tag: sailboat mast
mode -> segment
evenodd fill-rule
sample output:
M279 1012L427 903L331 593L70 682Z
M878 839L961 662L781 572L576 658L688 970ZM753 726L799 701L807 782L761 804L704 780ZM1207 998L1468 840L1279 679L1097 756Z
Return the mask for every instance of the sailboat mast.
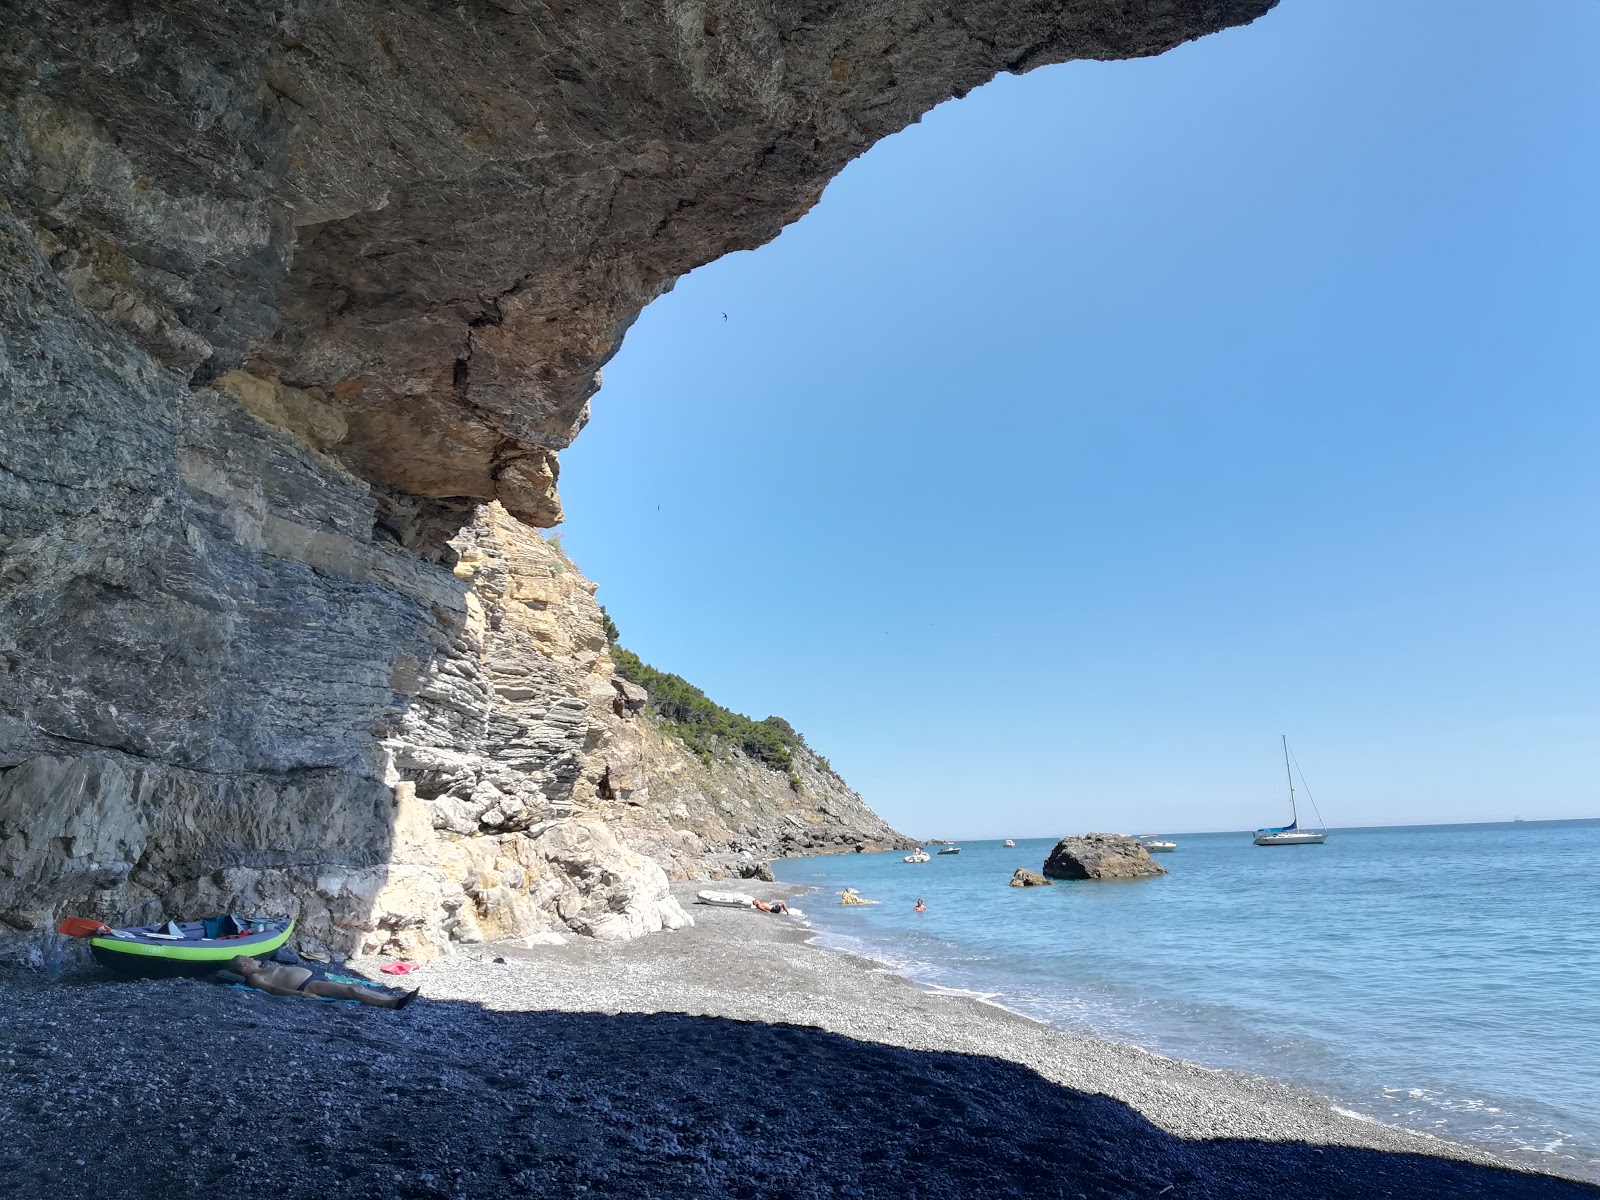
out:
M1293 780L1287 745L1286 735L1282 735L1282 740L1285 762L1286 776L1288 781L1291 804L1292 818L1293 823L1297 826L1298 819Z

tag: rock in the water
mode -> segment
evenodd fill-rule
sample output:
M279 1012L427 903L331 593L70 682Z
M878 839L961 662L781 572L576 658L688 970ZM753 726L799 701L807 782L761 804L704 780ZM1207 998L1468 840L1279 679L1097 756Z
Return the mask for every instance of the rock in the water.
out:
M1104 833L1091 833L1085 835L1063 838L1053 849L1043 866L1043 874L1053 879L1081 880L1132 879L1159 876L1168 872L1153 860L1144 846L1132 836Z
M1044 876L1023 868L1017 868L1008 886L1018 888L1048 886L1053 886L1052 881Z

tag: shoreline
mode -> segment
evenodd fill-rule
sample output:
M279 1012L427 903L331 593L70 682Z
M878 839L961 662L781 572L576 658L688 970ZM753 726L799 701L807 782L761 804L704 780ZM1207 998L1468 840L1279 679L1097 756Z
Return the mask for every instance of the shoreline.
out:
M1600 1189L1467 1146L1341 1113L1330 1100L1276 1081L1198 1066L1130 1046L1072 1035L977 996L928 989L862 957L813 944L810 926L754 912L692 905L696 926L628 942L468 949L415 973L424 1000L402 1012L279 998L200 981L121 983L0 973L0 1122L14 1133L0 1149L0 1196L162 1197L271 1179L287 1194L375 1197L603 1196L775 1198L902 1197L1224 1198L1509 1197L1600 1200ZM739 889L767 899L805 894L806 886L740 881ZM374 961L349 965L379 982ZM674 887L689 902L700 883Z
M1299 858L1249 849L1249 840L1223 835L1192 839L1183 856L1161 856L1172 878L1144 884L1079 884L1011 892L1002 883L1017 864L1036 869L1043 851L1027 840L1016 850L980 841L947 868L901 865L889 856L838 866L821 859L776 865L780 880L835 889L849 883L888 903L876 909L839 908L836 893L814 912L822 946L879 960L917 982L1000 992L995 1001L1072 1034L1136 1045L1156 1053L1306 1088L1359 1118L1460 1144L1532 1170L1600 1183L1600 1144L1589 1061L1567 1049L1586 1042L1585 1001L1592 964L1581 957L1583 921L1547 926L1534 897L1581 865L1586 848L1545 834L1515 850L1541 889L1508 884L1500 919L1478 937L1472 895L1470 866L1494 864L1503 839L1495 832L1429 843L1438 866L1411 872L1421 838L1345 842ZM1307 927L1305 943L1279 955L1260 940L1259 915L1292 910ZM913 916L911 899L926 893L932 916ZM1501 868L1496 878L1515 881L1520 873Z
M670 1011L740 1020L774 1018L752 1014L747 986L728 987L727 973L707 971L722 987L686 997L678 971L702 955L680 952L701 939L759 962L761 974L782 972L786 982L812 986L777 1019L902 1049L985 1055L1031 1069L1052 1083L1121 1101L1160 1128L1182 1138L1306 1139L1325 1145L1424 1155L1498 1168L1534 1179L1591 1180L1550 1171L1476 1144L1455 1141L1358 1113L1305 1085L1228 1068L1205 1066L1131 1044L1071 1032L1005 1005L999 992L983 993L923 983L901 974L892 964L844 948L822 944L823 935L806 921L789 921L693 903L703 883L679 883L672 889L697 926L646 940L677 943L673 951L649 954L656 988L632 993L631 1006L610 995L595 995L584 1010L610 1013L664 1011L663 1003L678 1005ZM521 959L548 964L553 949L574 959L639 957L640 941L608 946L590 943L507 952ZM736 889L765 900L798 898L807 910L828 895L816 885L740 879ZM816 985L838 990L832 998Z
M1413 1140L1422 1152L1499 1166L1512 1170L1600 1184L1600 1179L1576 1172L1549 1169L1543 1162L1515 1157L1518 1147L1501 1147L1444 1137L1431 1131L1398 1124L1343 1106L1338 1099L1300 1082L1232 1067L1206 1065L1130 1042L1070 1030L1008 1004L1003 991L983 991L928 982L903 973L893 962L850 947L827 944L828 934L809 926L807 945L819 953L837 955L866 964L871 971L888 973L920 992L957 998L992 1008L1070 1041L1140 1055L1154 1063L1174 1065L1188 1073L1197 1072L1278 1091L1292 1103L1326 1109L1340 1121L1370 1126ZM820 885L779 884L798 895L827 893ZM1378 1146L1376 1142L1356 1141L1345 1143Z

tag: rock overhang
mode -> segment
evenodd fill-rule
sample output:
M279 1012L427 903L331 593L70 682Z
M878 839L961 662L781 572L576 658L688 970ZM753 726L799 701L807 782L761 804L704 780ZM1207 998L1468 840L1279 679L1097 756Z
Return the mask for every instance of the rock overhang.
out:
M359 0L214 6L190 0L144 11L107 0L46 0L9 20L0 78L12 202L58 243L57 264L80 295L176 373L203 383L243 369L322 405L343 429L324 449L363 479L419 496L500 502L531 525L558 523L557 454L582 430L601 369L640 310L685 272L733 250L758 247L804 213L847 161L936 105L1004 73L1072 60L1141 57L1264 14L1277 0L1069 0L938 5L908 2L762 4L725 0L640 5L619 17L614 6L527 0L391 4Z
M316 939L409 952L441 942L599 927L599 910L631 912L615 936L671 923L664 879L735 859L901 840L829 771L801 764L815 805L742 760L712 771L635 719L640 699L615 686L593 588L527 527L558 522L557 456L583 426L600 370L641 308L697 264L764 242L806 211L844 162L938 103L1003 72L1072 59L1144 55L1261 14L1274 0L1055 0L938 7L902 0L762 5L678 0L630 10L559 0L384 4L347 0L127 5L116 0L7 4L0 43L0 793L0 925L37 936L74 908L124 920L234 905L293 909ZM593 815L603 823L584 837L550 834ZM523 592L540 581L542 616Z

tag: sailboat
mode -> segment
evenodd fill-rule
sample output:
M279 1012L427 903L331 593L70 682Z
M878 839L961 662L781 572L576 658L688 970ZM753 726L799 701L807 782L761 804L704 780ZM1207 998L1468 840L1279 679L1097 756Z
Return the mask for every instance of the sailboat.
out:
M1290 825L1283 827L1257 829L1252 843L1259 846L1302 845L1321 844L1326 840L1327 832L1325 828L1315 829L1299 829L1298 816L1289 749L1285 734L1282 738L1286 772L1288 779L1292 818ZM1306 787L1306 793L1316 811L1315 801Z

